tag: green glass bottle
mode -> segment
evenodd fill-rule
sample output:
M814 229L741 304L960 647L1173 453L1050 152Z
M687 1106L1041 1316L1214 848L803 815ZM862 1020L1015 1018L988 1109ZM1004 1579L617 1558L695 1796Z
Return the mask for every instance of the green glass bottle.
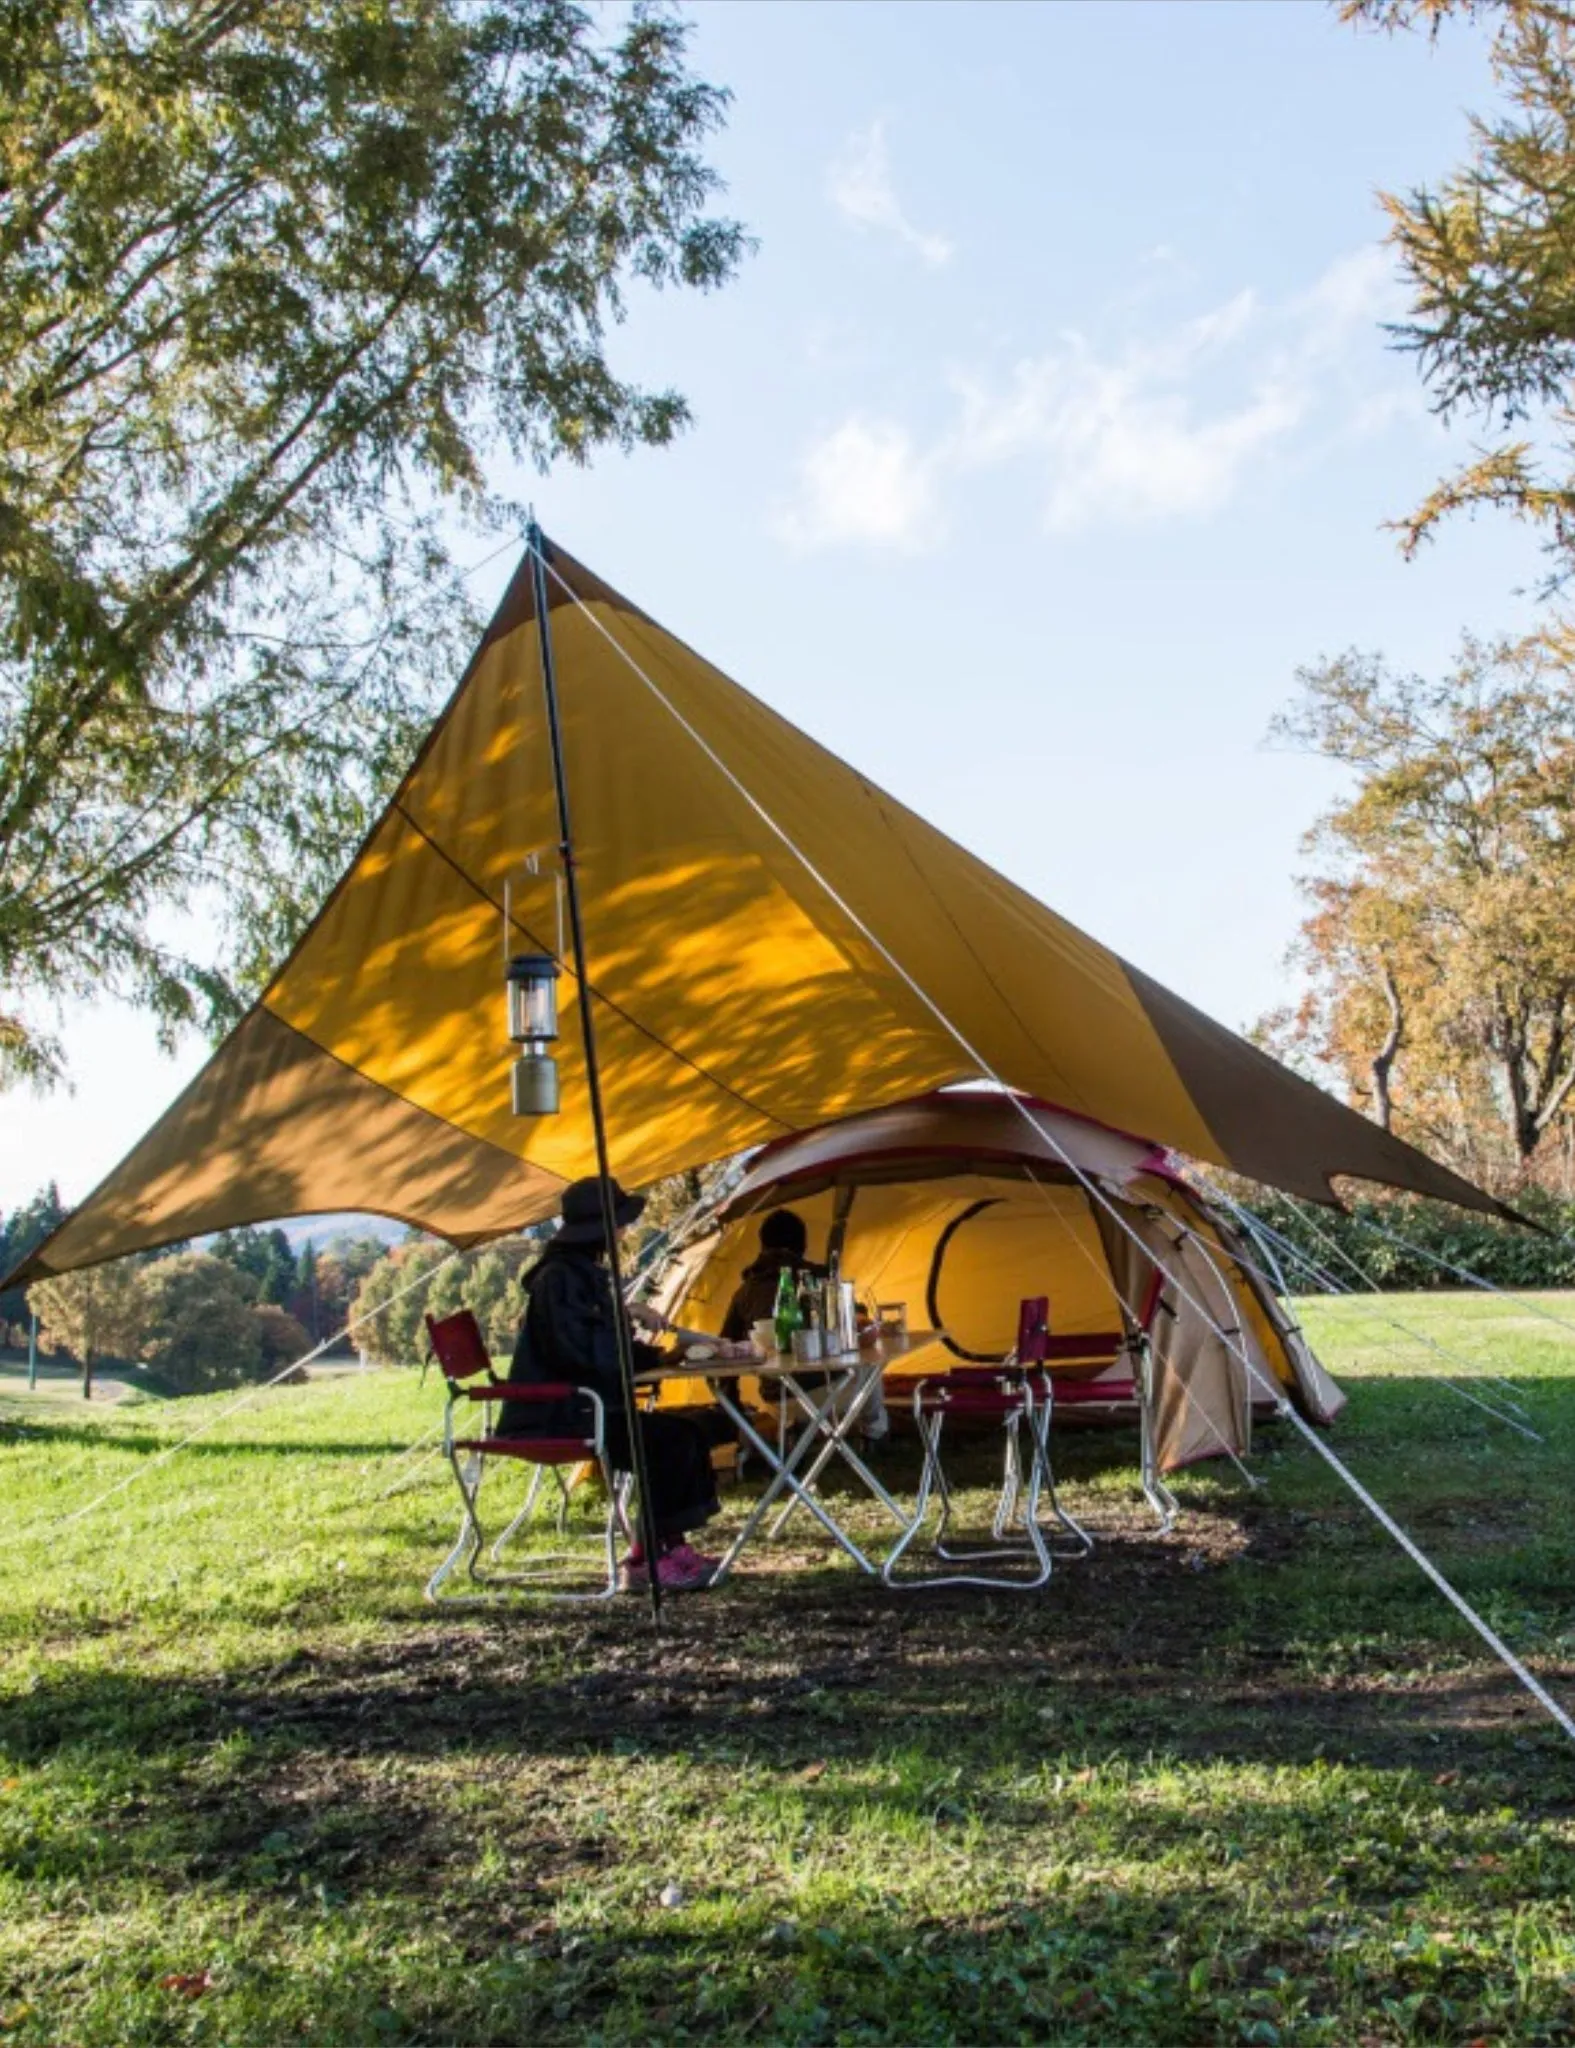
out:
M782 1266L780 1274L774 1313L774 1327L778 1352L784 1354L791 1354L793 1333L803 1326L793 1271L790 1267Z

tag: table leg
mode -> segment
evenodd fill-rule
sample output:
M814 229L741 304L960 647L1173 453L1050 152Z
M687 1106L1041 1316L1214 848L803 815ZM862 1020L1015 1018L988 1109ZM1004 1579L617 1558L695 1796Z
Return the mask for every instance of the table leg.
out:
M770 1467L775 1467L775 1477L770 1481L718 1565L712 1583L718 1583L726 1577L774 1502L784 1490L791 1491L808 1509L827 1532L862 1570L873 1577L876 1568L857 1545L840 1527L797 1477L797 1468L814 1441L824 1416L848 1382L848 1375L831 1388L821 1409L810 1408L811 1418L785 1460L778 1459L741 1410L717 1386L713 1389L721 1406Z
M826 1440L804 1480L805 1489L812 1488L831 1456L839 1455L852 1467L862 1482L901 1527L907 1527L909 1517L846 1440L880 1383L884 1369L883 1364L853 1370L864 1374L863 1383L858 1387L845 1415L839 1417L835 1429L820 1432ZM768 1533L771 1540L778 1539L799 1503L796 1498L784 1504ZM808 1412L807 1396L790 1375L783 1375L784 1381L800 1404Z

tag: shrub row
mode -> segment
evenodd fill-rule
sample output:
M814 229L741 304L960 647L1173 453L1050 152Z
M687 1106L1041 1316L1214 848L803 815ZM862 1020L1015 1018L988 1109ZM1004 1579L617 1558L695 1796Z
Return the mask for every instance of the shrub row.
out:
M1295 1247L1297 1252L1350 1287L1360 1286L1353 1264L1373 1287L1387 1291L1458 1289L1470 1284L1436 1262L1442 1260L1500 1288L1575 1288L1575 1204L1532 1189L1514 1204L1538 1229L1414 1197L1369 1198L1353 1203L1346 1213L1304 1204L1261 1189L1250 1204L1253 1213ZM1305 1267L1282 1252L1281 1261L1293 1291L1315 1291Z

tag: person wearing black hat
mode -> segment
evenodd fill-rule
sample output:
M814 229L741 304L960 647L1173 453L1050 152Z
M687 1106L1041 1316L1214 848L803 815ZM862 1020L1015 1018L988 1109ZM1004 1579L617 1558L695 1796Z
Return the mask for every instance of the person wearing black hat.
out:
M618 1361L614 1296L606 1254L601 1181L595 1176L569 1184L562 1197L562 1223L538 1262L521 1277L528 1301L510 1369L511 1380L523 1383L565 1382L596 1392L603 1404L607 1450L615 1472L632 1471L633 1461ZM655 1564L659 1580L667 1590L690 1590L707 1584L717 1562L693 1550L686 1537L720 1512L708 1442L696 1423L678 1414L655 1412L639 1416L659 1551ZM577 1398L549 1404L503 1404L500 1434L578 1434L590 1428L589 1405ZM621 1231L640 1218L645 1198L627 1193L614 1180L610 1183L616 1227ZM622 1574L626 1590L645 1583L649 1564L638 1541L631 1549ZM660 1366L664 1354L638 1337L633 1343L635 1371ZM633 1316L648 1328L668 1327L649 1310L636 1309Z

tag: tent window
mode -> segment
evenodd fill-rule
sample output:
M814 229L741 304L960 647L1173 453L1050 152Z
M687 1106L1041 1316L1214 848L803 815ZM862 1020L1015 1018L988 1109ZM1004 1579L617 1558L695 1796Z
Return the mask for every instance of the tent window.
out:
M948 1331L939 1304L939 1287L945 1257L954 1237L963 1226L984 1211L999 1204L999 1197L989 1197L973 1203L950 1221L937 1239L927 1280L926 1299L931 1325L939 1334L942 1342L956 1357L967 1362L991 1364L1001 1363L1007 1354L1003 1352L981 1352L970 1350L958 1343Z

